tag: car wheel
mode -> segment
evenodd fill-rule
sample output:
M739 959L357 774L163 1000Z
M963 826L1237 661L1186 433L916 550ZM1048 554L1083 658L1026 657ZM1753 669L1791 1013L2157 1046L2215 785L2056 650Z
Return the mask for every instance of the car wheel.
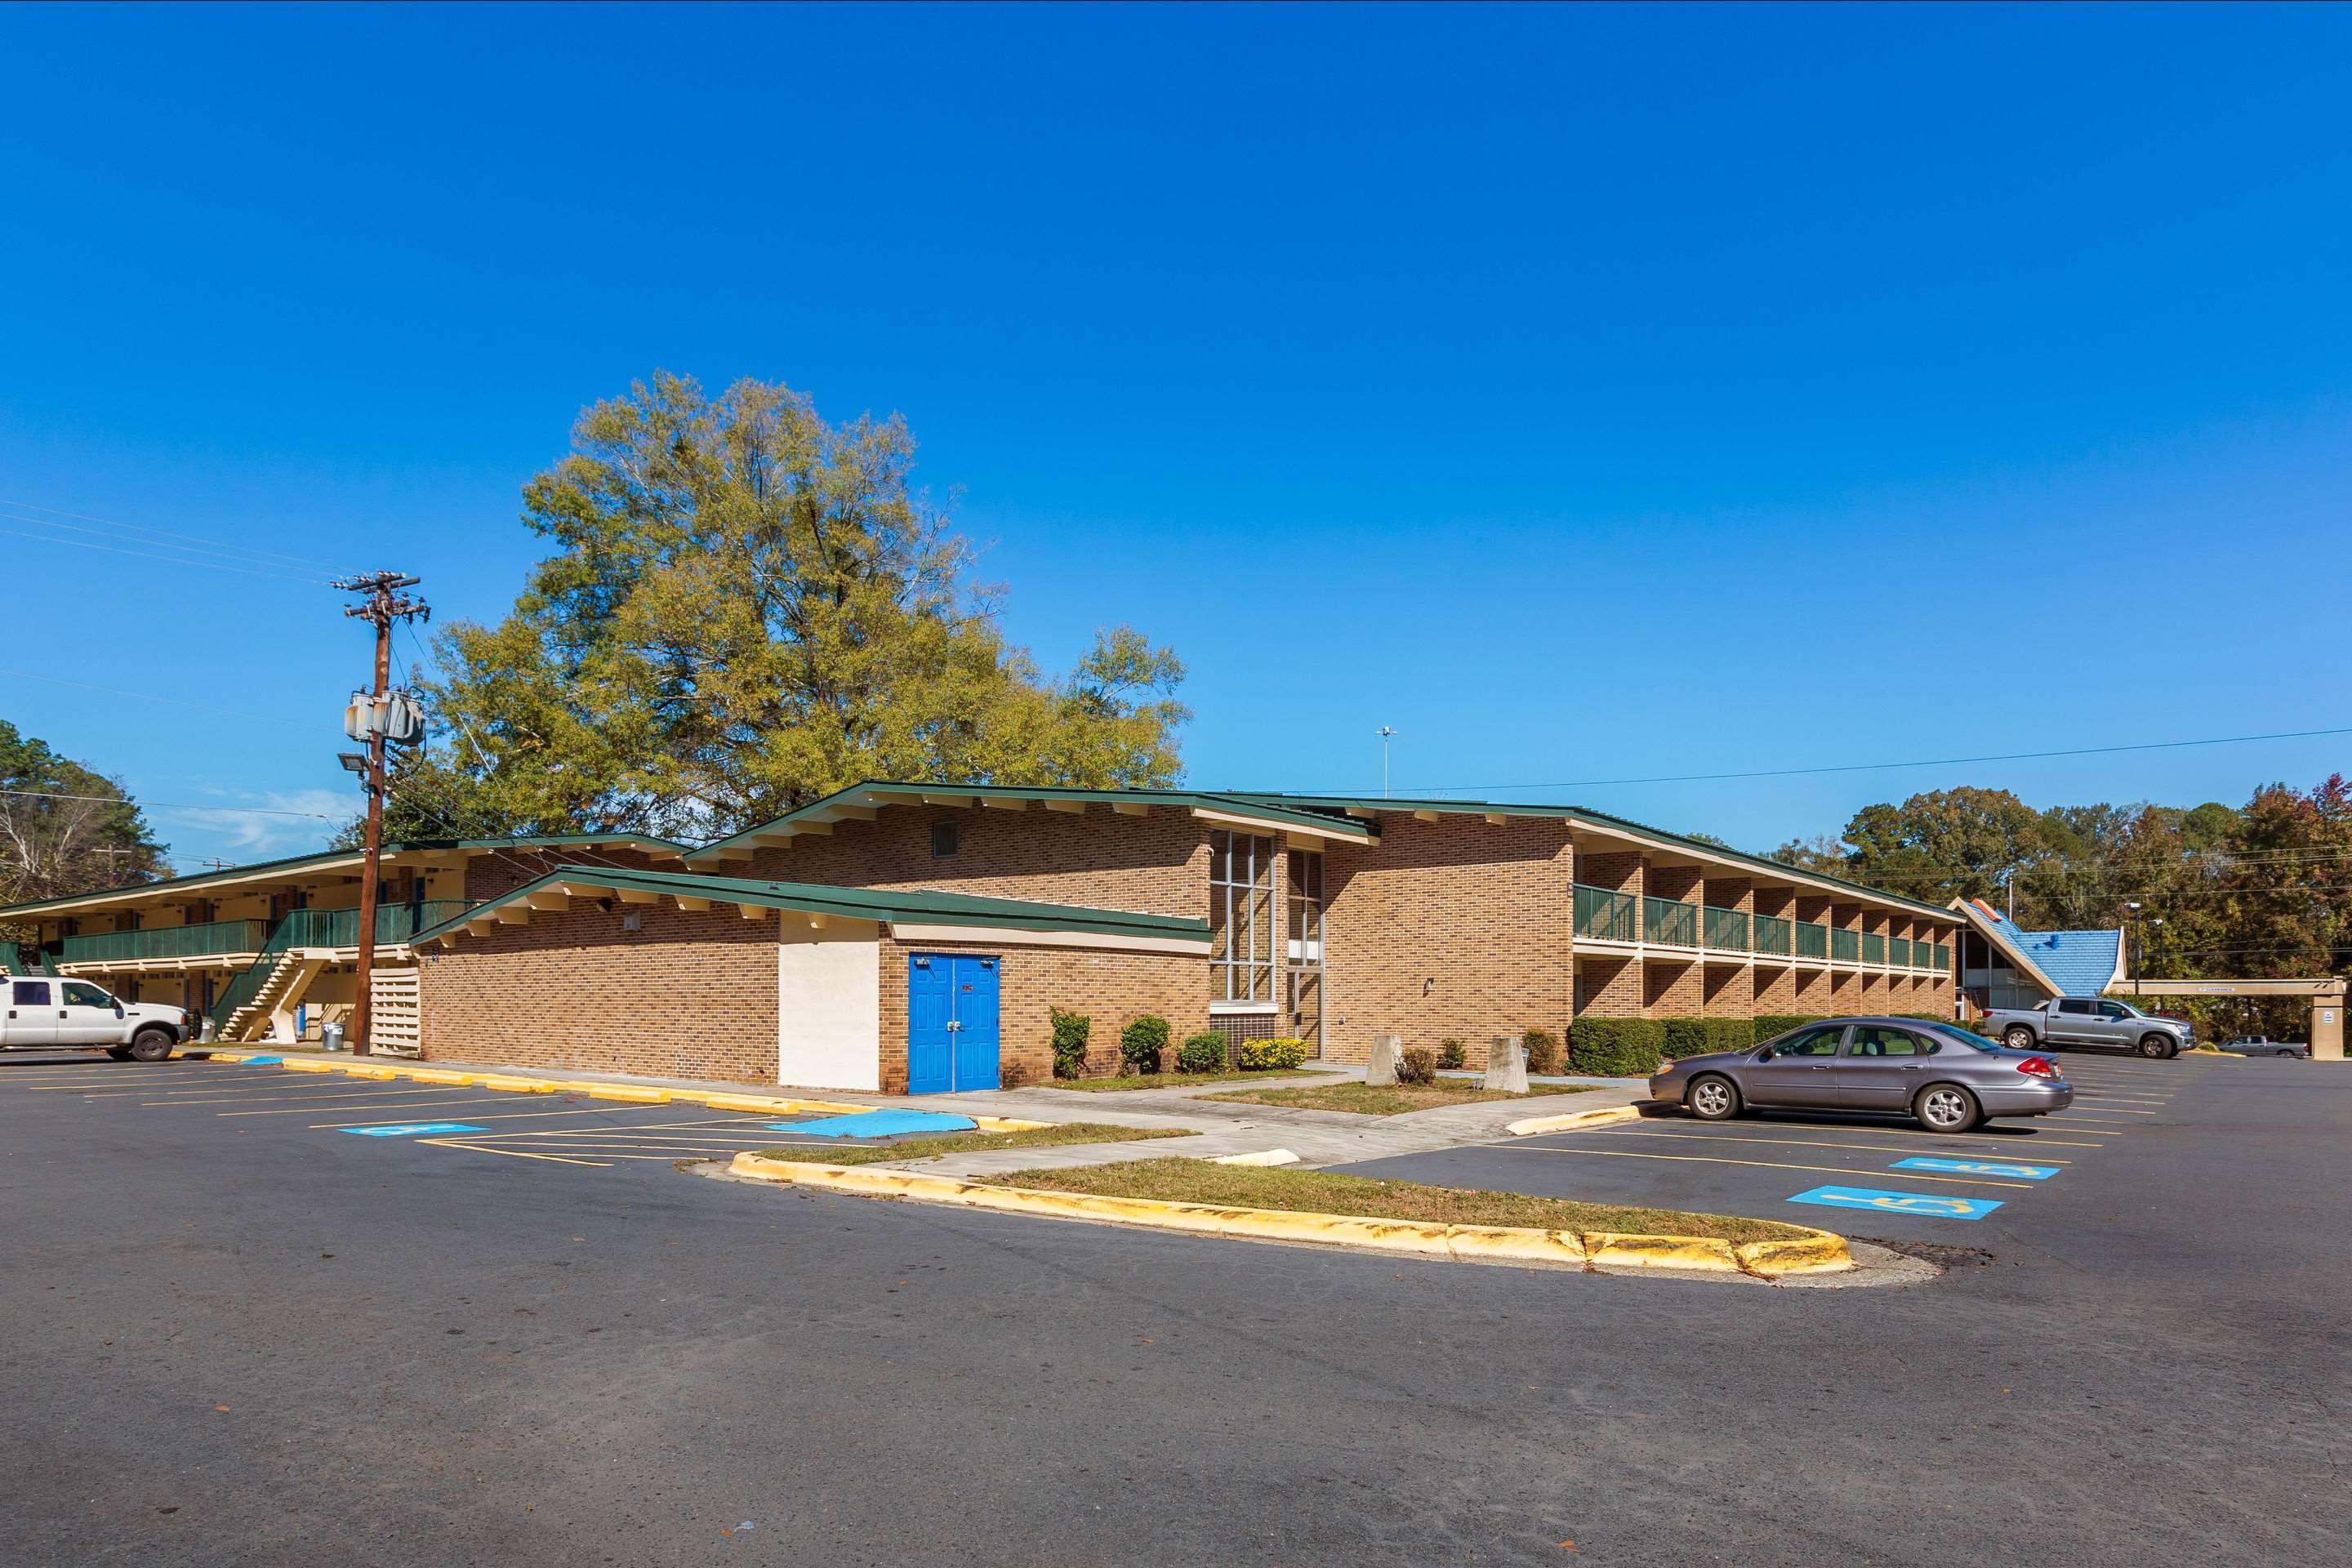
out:
M2031 1050L2035 1048L2035 1040L2031 1029L2021 1025L2007 1030L2003 1037L2003 1045L2011 1049Z
M1741 1099L1736 1085L1724 1076L1709 1074L1696 1079L1686 1091L1685 1105L1692 1114L1699 1120L1711 1121L1727 1120L1736 1115L1741 1108Z
M1935 1084L1924 1089L1914 1100L1914 1116L1930 1131L1941 1133L1957 1133L1968 1131L1981 1119L1981 1110L1976 1099L1966 1089L1952 1084Z
M176 1041L171 1031L162 1028L140 1030L128 1048L129 1056L141 1062L159 1062L168 1058Z
M106 1055L117 1061L127 1061L131 1059L131 1050L126 1047L106 1047Z
M2142 1037L2138 1044L2139 1054L2149 1059L2163 1059L2174 1054L2175 1049L2174 1043L2165 1036L2151 1034Z

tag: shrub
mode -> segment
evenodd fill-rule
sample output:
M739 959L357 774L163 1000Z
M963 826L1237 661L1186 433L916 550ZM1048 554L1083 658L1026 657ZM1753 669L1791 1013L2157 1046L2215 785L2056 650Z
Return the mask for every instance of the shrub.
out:
M1538 1027L1526 1030L1523 1037L1527 1054L1528 1069L1532 1075L1558 1075L1564 1069L1563 1052L1558 1038L1548 1031Z
M1572 1063L1579 1073L1607 1077L1647 1075L1658 1067L1664 1037L1664 1020L1632 1018L1590 1017L1578 1020L1570 1030Z
M1457 1038L1448 1038L1440 1042L1437 1051L1437 1066L1442 1068L1457 1070L1466 1067L1466 1055L1464 1042Z
M1707 1042L1704 1020L1696 1017L1673 1017L1655 1021L1662 1026L1661 1055L1667 1059L1675 1059L1705 1053L1713 1048Z
M1129 1023L1122 1031L1120 1046L1124 1071L1139 1074L1156 1074L1161 1070L1161 1061L1171 1038L1171 1026L1165 1018L1146 1015Z
M1283 1037L1244 1041L1240 1047L1239 1064L1245 1070L1286 1069L1298 1067L1307 1057L1307 1045L1304 1039Z
M1057 1007L1049 1007L1051 1025L1054 1076L1058 1079L1076 1079L1084 1076L1091 1024L1090 1016L1065 1011Z
M1437 1060L1436 1053L1426 1047L1405 1048L1402 1053L1397 1070L1398 1083L1402 1084L1431 1084L1436 1082Z
M1709 1018L1703 1021L1703 1030L1706 1042L1706 1050L1711 1053L1742 1050L1756 1043L1752 1019L1732 1018Z
M1177 1055L1177 1068L1180 1073L1213 1073L1223 1070L1226 1064L1229 1040L1223 1032L1204 1031L1187 1037L1179 1048Z
M1759 1015L1752 1021L1752 1043L1761 1043L1803 1026L1822 1021L1820 1016L1796 1015Z

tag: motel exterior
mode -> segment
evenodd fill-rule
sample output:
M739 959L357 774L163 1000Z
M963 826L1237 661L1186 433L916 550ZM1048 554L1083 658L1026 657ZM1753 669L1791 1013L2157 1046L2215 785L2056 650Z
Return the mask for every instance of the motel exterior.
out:
M1492 1040L1539 1026L1564 1037L1577 1018L1954 1012L1960 913L1572 806L1321 797L1167 789L1094 790L872 782L697 849L637 838L417 847L420 889L387 966L425 1057L902 1092L1045 1081L1051 1072L1049 1007L1092 1017L1090 1070L1114 1070L1120 1028L1145 1014L1168 1018L1175 1039L1206 1029L1236 1038L1298 1037L1327 1062L1360 1064L1376 1037L1396 1033L1410 1045L1460 1039L1476 1066ZM136 916L132 931L168 930L172 905L211 913L226 888L203 877L0 911L0 921L38 921L57 967L101 960L58 923ZM272 877L356 878L356 856L233 871L241 899L273 898ZM236 973L267 976L317 963L313 989L346 963L342 947L282 945ZM277 993L235 1016L248 1035L265 1015L288 1026ZM149 966L127 976L142 987L187 982ZM278 941L276 923L239 938Z

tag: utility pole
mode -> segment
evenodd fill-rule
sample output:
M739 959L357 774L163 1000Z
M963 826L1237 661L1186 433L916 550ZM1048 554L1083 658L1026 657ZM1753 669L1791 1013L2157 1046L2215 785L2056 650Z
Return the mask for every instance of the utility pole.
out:
M358 916L355 996L350 1047L354 1055L370 1055L371 991L382 842L386 731L380 718L367 726L366 766L362 777L367 798L364 851ZM364 619L376 629L371 712L383 715L390 678L391 629L394 621L426 617L430 609L420 600L404 596L400 591L419 584L420 578L389 571L337 579L331 586L365 596L361 604L345 608L346 616Z
M1388 798L1390 795L1390 747L1391 740L1399 732L1391 727L1384 724L1377 732L1382 742L1383 756L1383 799Z

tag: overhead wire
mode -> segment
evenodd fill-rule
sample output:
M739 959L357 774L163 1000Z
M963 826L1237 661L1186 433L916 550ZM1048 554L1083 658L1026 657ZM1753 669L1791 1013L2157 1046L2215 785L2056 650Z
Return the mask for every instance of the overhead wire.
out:
M341 569L323 560L247 545L232 545L210 536L165 530L52 507L25 500L0 498L0 507L8 507L76 520L134 536L152 536L157 539L184 541L201 546L231 548L254 555L274 558L289 563L335 571Z

